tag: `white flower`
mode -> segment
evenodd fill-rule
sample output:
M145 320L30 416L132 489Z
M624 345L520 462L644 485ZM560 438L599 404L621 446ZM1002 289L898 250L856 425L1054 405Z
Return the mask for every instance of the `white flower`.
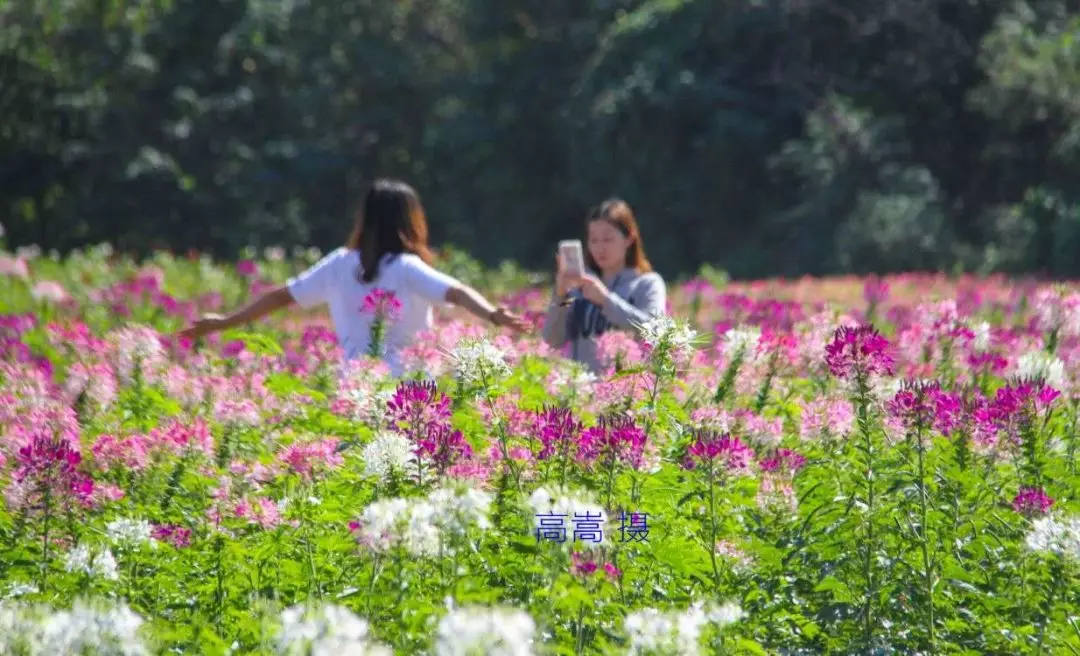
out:
M433 557L438 556L442 542L442 535L436 522L438 518L435 506L427 501L418 501L411 504L403 522L399 526L398 540L401 545L410 555L421 557Z
M391 656L392 652L387 648L370 640L368 622L340 606L328 604L316 607L297 605L283 611L281 615L282 628L277 641L277 653L300 656Z
M747 359L747 357L757 345L761 335L760 327L744 327L742 328L734 328L725 333L723 339L723 352L725 358L729 363L737 359Z
M157 545L151 540L152 526L145 520L118 519L110 522L106 527L107 537L112 541L121 545L135 547L145 544Z
M692 356L697 333L687 322L664 315L659 315L651 318L639 327L641 338L649 347L653 353L665 353L679 361L686 360Z
M512 371L503 352L486 339L467 339L462 341L450 352L450 359L453 364L455 374L458 380L467 385L489 384L507 377Z
M1016 375L1022 378L1041 378L1049 385L1059 390L1063 389L1066 382L1064 363L1059 359L1043 351L1032 351L1019 357L1016 367Z
M409 507L409 501L402 498L382 499L376 501L364 508L359 519L360 529L359 539L361 543L376 551L383 551L392 547L397 541L397 526Z
M0 654L17 654L21 653L36 654L43 653L41 622L24 606L0 601Z
M743 617L742 610L734 603L706 608L703 602L697 602L684 611L670 611L664 612L651 608L631 613L627 616L624 626L629 638L629 654L666 653L690 656L700 653L700 641L702 629L711 623L719 627L734 623Z
M5 599L10 599L30 594L35 594L39 592L39 588L34 583L19 582L15 582L8 587L7 592L3 595ZM4 653L1 649L0 653Z
M742 608L736 602L729 602L722 605L709 607L706 611L707 616L710 622L720 627L730 625L742 620L746 615Z
M139 636L139 630L144 621L124 604L112 605L94 604L78 601L71 610L53 613L42 621L42 654L81 654L88 653L139 656L150 653Z
M104 549L96 554L92 553L87 545L81 544L66 554L65 561L65 570L72 573L79 572L111 581L115 581L119 579L116 560L110 550Z
M80 572L91 573L91 567L93 556L88 546L84 544L80 544L65 555L65 569L69 572Z
M566 388L577 389L586 388L597 382L598 377L583 364L572 360L564 360L558 362L552 369L548 386L553 389Z
M413 446L407 438L395 432L386 431L378 433L373 440L364 447L362 454L366 474L384 481L388 479L393 471L404 472L413 470L416 465L417 459Z
M453 550L453 538L463 536L473 527L483 530L491 526L487 516L492 497L483 492L466 488L461 490L436 489L425 499L393 499L376 501L365 508L359 519L358 541L376 551L385 551L395 546L399 546L415 557L435 557Z
M435 650L436 656L472 656L476 654L487 656L532 656L536 625L532 618L525 612L513 609L469 607L451 610L438 624Z
M393 398L395 390L388 388L374 388L360 381L350 380L342 388L341 395L351 403L353 417L360 421L378 424L386 414L389 401Z
M971 326L971 330L975 334L972 343L974 350L981 352L985 352L990 348L992 332L990 322L983 321Z
M469 527L474 526L482 530L489 528L490 524L488 517L492 496L485 492L471 488L456 490L448 488L436 489L428 498L435 509L437 521L442 529L454 534L463 534Z
M1080 518L1059 519L1052 516L1045 516L1034 521L1031 529L1025 538L1025 544L1028 549L1035 552L1052 553L1074 559L1080 559Z
M652 348L656 348L659 344L667 344L676 350L689 350L697 337L697 333L687 322L665 315L656 315L640 326L641 339Z

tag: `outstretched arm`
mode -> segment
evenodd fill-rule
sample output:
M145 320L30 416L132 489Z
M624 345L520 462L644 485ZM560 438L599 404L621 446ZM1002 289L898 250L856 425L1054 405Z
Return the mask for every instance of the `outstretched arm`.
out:
M288 306L295 302L286 285L282 286L260 296L240 309L226 316L214 315L205 315L194 323L191 327L181 332L179 336L194 339L254 321L277 310Z
M445 302L464 308L476 317L481 318L495 325L509 328L519 333L527 331L529 326L523 319L509 312L504 308L496 308L476 290L464 284L459 283L449 287L445 294Z

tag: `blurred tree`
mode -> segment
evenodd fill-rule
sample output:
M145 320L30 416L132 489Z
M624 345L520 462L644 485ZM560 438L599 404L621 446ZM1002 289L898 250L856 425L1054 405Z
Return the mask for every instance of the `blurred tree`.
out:
M740 276L954 267L1075 275L1080 269L1067 255L1078 238L1074 181L1080 172L1080 63L1075 46L1080 0L885 0L460 0L304 0L25 0L0 3L0 207L10 243L66 249L107 240L125 250L200 248L231 257L246 245L339 244L348 231L362 185L378 175L411 180L427 202L437 244L456 244L488 265L507 259L548 269L555 240L580 233L586 208L609 195L621 195L639 211L651 258L667 274L688 273L709 262Z

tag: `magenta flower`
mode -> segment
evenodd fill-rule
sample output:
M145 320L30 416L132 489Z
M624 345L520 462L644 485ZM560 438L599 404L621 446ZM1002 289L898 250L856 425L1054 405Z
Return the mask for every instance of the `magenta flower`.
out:
M15 459L16 465L12 476L15 483L24 489L23 501L25 505L36 509L45 503L46 495L63 506L70 506L73 501L86 506L92 502L94 489L93 481L79 470L82 460L81 454L74 448L76 443L65 436L54 434L50 431L37 431L24 446L19 449Z
M736 437L705 430L697 431L694 442L688 448L688 456L684 462L684 469L694 469L700 466L714 467L718 465L729 472L739 474L749 472L751 464L754 460L753 450Z
M1018 513L1028 516L1042 515L1047 513L1054 504L1054 499L1050 498L1042 489L1036 488L1021 488L1012 503L1012 507Z
M586 578L597 572L598 566L596 562L588 558L579 552L574 552L571 557L571 566L570 570L572 575L582 578Z
M244 277L250 277L256 275L258 271L257 263L252 260L242 260L236 264L236 269L238 274Z
M621 577L622 571L611 562L606 562L601 566L594 560L586 554L579 552L572 552L571 559L570 574L584 580L588 579L600 572L611 581L616 581Z
M905 381L901 389L887 405L887 410L890 415L902 421L906 430L911 431L921 428L932 428L947 436L959 423L962 409L959 397L942 390L939 383L935 381L926 383L910 381Z
M169 544L177 548L184 548L191 545L192 531L187 528L171 525L158 525L153 528L151 535L157 541Z
M222 356L228 358L232 358L238 355L244 351L246 347L245 343L241 340L234 340L225 344L222 349Z
M394 292L379 288L375 288L364 297L361 308L361 313L384 319L394 319L398 317L402 308L402 304Z
M420 435L425 433L429 424L436 423L449 422L452 412L450 398L439 391L433 381L404 381L398 385L392 398L387 405L392 425L406 436L415 441Z
M542 446L536 459L547 460L560 453L567 453L570 445L578 442L582 427L581 422L575 420L571 410L567 408L550 407L538 412L533 422L532 433Z
M640 468L643 463L643 453L647 435L637 426L631 418L619 415L602 416L597 425L584 431L578 441L578 460L590 465L600 459L609 463L622 462L634 468Z
M894 361L889 352L889 343L872 325L862 325L855 328L843 325L835 331L832 342L826 346L826 363L834 376L843 379L849 379L858 375L866 376L887 374L891 375L894 370Z
M425 435L417 441L417 454L431 462L439 473L443 474L453 465L468 459L472 456L472 449L462 433L446 424L430 424Z
M995 396L988 405L986 419L1015 443L1019 444L1021 427L1028 425L1035 421L1036 414L1048 410L1052 404L1062 393L1041 381L1021 381L998 389Z
M794 474L804 467L807 461L805 457L789 449L783 448L777 450L773 456L761 461L760 466L763 471L771 473L778 472L782 472L790 474Z

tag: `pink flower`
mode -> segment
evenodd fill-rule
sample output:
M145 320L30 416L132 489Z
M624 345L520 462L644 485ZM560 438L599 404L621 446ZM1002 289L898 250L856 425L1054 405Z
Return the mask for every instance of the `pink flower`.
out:
M159 525L153 529L151 535L157 541L169 544L177 548L184 548L190 546L191 542L192 532L190 529L178 526L170 525Z
M753 451L736 437L705 430L697 431L695 439L688 449L688 456L684 462L684 468L693 469L701 465L718 465L727 471L736 474L744 474L749 472L754 458Z
M305 480L311 481L317 473L333 470L342 464L344 458L336 452L339 440L331 438L312 442L295 443L285 448L279 455L279 460L291 470Z
M621 578L622 573L620 569L610 562L606 562L603 568L605 574L610 580L615 581Z
M614 368L617 363L624 368L640 364L644 361L645 355L641 345L627 332L614 330L603 333L597 340L597 357L599 361L605 364L607 368Z
M475 459L470 458L459 462L449 467L446 471L446 475L451 478L464 482L472 483L484 488L487 484L491 475L491 468L483 462Z
M61 284L55 281L50 281L45 280L35 283L30 293L34 299L48 301L54 303L61 303L69 299L70 296Z
M90 449L96 465L104 470L113 469L119 469L137 472L144 470L148 466L150 442L145 436L136 434L123 438L118 438L110 434L101 434Z
M762 461L760 466L763 471L770 473L776 473L781 472L790 474L794 474L804 467L807 461L805 457L791 450L782 448L777 450L773 456Z
M399 316L402 309L402 304L394 292L379 288L375 288L364 297L361 308L361 313L371 315L380 319L395 319Z
M874 277L868 277L865 282L863 292L864 300L869 304L874 305L878 305L887 300L890 288L888 283L884 280Z
M1042 489L1036 488L1021 488L1011 504L1015 511L1026 516L1045 515L1055 503L1054 499L1050 498Z

